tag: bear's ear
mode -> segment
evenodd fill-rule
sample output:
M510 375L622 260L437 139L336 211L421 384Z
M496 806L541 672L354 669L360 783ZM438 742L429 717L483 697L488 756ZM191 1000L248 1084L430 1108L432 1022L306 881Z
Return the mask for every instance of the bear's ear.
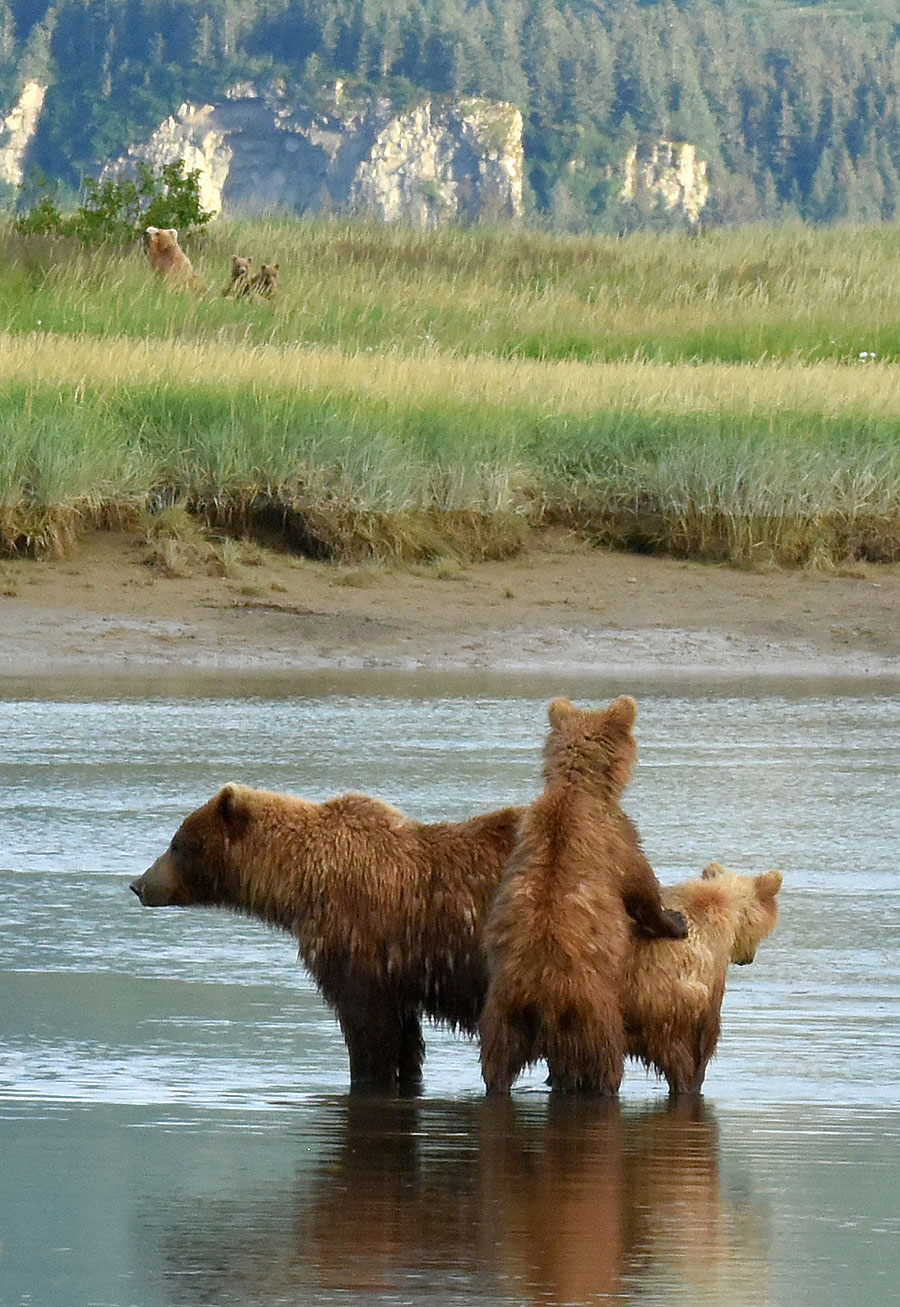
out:
M724 866L717 862L711 862L702 870L701 878L705 880L711 880L725 874L726 870Z
M777 895L783 883L783 874L776 869L756 876L755 881L757 893L760 899L773 898Z
M145 234L151 237L158 234L159 230L156 226L149 226L145 228Z
M548 715L551 728L557 729L567 720L576 715L578 710L568 698L558 697L551 701L548 711Z
M234 832L245 826L249 816L246 801L242 792L243 787L236 784L230 783L223 787L216 799L216 810L223 824Z
M172 237L173 239L177 241L178 235L178 231L174 228L166 229L166 233Z
M276 264L272 265L274 271L277 272L279 271L279 263L274 263Z
M624 730L631 730L636 722L637 712L637 704L632 696L621 696L610 705L605 714L607 722Z

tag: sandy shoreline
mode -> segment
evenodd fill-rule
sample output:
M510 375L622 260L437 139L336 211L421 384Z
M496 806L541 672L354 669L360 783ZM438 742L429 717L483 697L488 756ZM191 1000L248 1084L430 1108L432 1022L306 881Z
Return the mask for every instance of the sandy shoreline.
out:
M146 547L132 537L100 532L82 541L73 557L53 562L6 561L0 570L0 686L68 681L160 680L336 672L658 679L788 677L900 681L900 568L861 565L836 573L752 571L596 551L565 535L553 536L515 560L456 568L343 568L252 549L223 577L198 564L171 578L148 565Z

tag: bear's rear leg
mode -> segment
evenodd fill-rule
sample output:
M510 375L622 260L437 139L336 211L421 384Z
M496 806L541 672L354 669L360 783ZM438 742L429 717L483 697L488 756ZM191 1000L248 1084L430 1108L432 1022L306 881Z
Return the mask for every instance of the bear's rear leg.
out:
M480 1054L483 1078L488 1094L504 1094L509 1092L515 1079L526 1065L536 1060L535 1045L538 1023L537 1013L533 1009L503 1010L492 1001L489 994L479 1025L481 1040Z
M618 1092L624 1072L624 1027L618 1004L607 997L604 1002L598 986L592 996L591 1005L573 1004L560 1010L547 1038L547 1055L553 1090L598 1094L612 1096Z
M657 1063L668 1081L670 1095L692 1094L696 1095L701 1093L708 1065L716 1049L721 1027L718 1008L714 1007L699 1017L691 1033L674 1055Z

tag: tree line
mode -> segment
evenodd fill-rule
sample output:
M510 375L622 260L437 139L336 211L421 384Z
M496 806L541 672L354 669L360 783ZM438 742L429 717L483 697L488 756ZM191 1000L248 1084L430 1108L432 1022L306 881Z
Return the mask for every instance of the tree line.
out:
M149 131L186 99L211 99L239 80L284 79L290 98L315 101L329 81L344 78L350 95L388 94L400 107L429 94L483 95L513 102L523 111L529 210L534 220L574 231L666 225L674 219L653 205L626 204L620 199L617 169L630 146L660 138L691 141L709 163L712 188L706 219L727 224L797 218L814 223L891 220L900 204L900 25L885 0L795 7L769 0L390 0L56 0L0 0L0 106L9 106L29 76L49 82L44 115L28 161L31 176L41 174L77 195L82 179Z

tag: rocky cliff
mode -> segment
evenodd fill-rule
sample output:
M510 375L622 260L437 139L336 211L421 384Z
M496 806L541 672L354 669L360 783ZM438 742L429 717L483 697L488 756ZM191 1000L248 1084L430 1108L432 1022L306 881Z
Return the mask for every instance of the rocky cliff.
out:
M401 221L424 229L449 220L516 219L522 215L523 150L521 113L511 105L482 99L430 100L399 114L385 98L345 104L342 83L337 82L324 110L290 104L281 86L260 90L249 83L234 87L219 104L184 104L150 136L104 170L110 176L126 170L130 161L141 159L158 166L180 158L199 172L203 207L236 216L329 211L362 211L384 221Z
M622 166L623 184L621 198L628 200L658 201L670 212L677 210L683 213L692 226L696 226L709 195L706 161L698 158L695 147L690 143L661 140L654 143L632 147L626 156Z
M0 113L0 182L15 187L22 183L25 155L38 126L47 88L36 81L27 81L18 100L5 115Z

